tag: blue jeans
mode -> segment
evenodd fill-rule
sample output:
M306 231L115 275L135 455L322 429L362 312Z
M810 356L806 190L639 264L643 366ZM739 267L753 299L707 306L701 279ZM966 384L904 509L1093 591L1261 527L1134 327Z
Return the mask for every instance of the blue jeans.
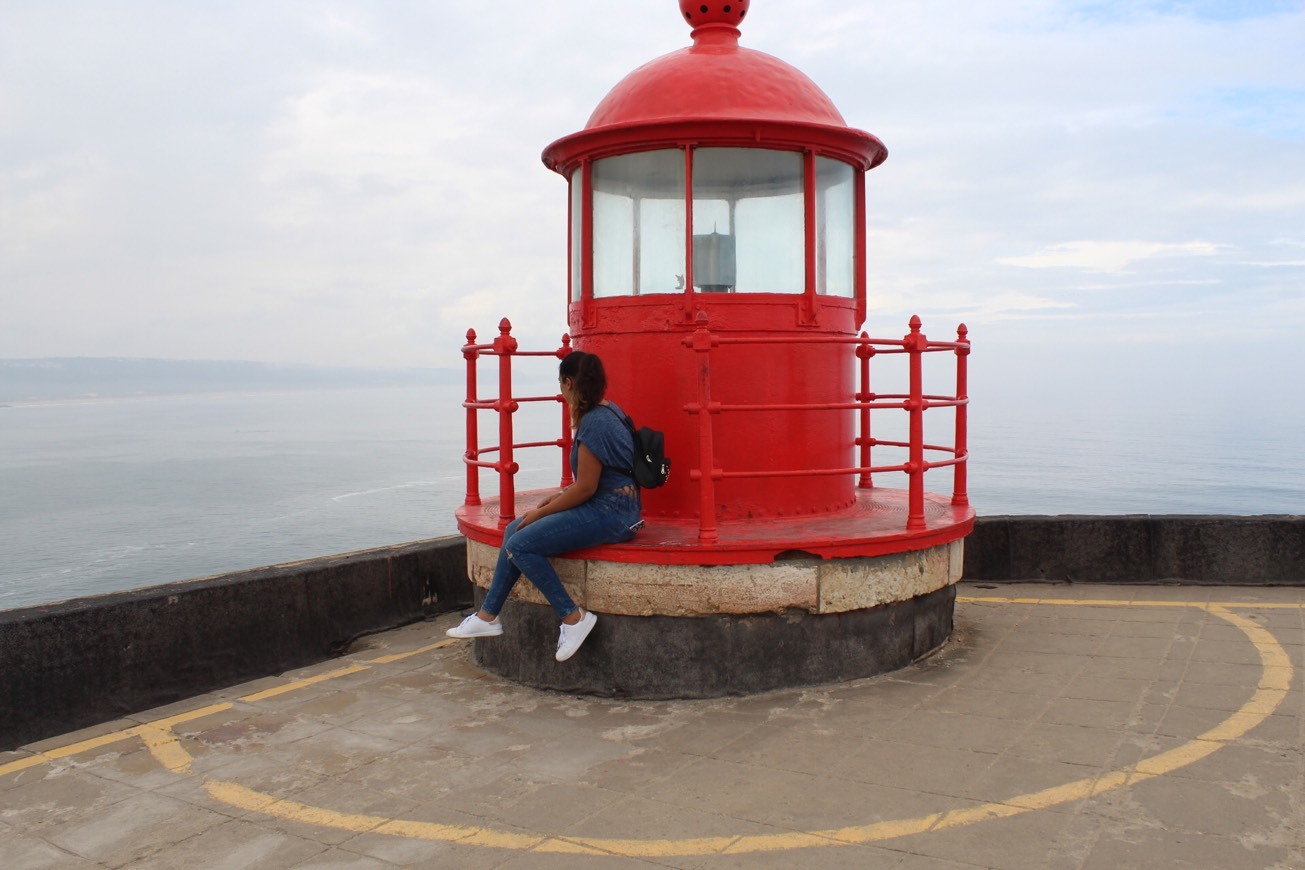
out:
M614 491L598 494L576 507L541 518L518 532L522 518L514 519L506 528L492 581L480 608L497 617L519 577L524 573L546 598L557 614L563 619L578 609L547 557L598 544L622 542L631 539L637 531L633 527L641 519L638 499Z

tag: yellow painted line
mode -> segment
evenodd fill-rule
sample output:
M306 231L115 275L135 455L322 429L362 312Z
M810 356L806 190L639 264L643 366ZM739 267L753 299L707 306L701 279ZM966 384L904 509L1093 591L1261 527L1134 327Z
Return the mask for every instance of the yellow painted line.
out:
M1036 597L965 596L957 595L956 602L971 603L1046 605L1063 604L1077 606L1081 605L1111 607L1132 606L1141 604L1132 600L1114 599L1063 599ZM1154 601L1153 606L1200 607L1203 605L1186 602Z
M48 756L44 754L35 754L8 762L0 766L0 776L20 771L24 769L46 763L52 759Z
M368 664L386 664L398 661L421 654L449 646L457 642L457 639L447 639L409 652L389 655L373 659L367 660Z
M143 738L146 745L164 767L172 770L174 764L181 764L181 760L166 755L170 751L162 747L169 741L175 743L175 738L169 734L166 739L158 736L160 732L168 733L175 726L198 718L232 709L232 703L223 702L126 728L57 748L35 753L0 765L1 776L138 737ZM386 664L445 647L456 642L452 638L408 652L385 656L363 663L351 665L318 675L298 680L240 697L240 702L256 702L369 669L374 664ZM186 757L186 770L173 772L188 772L189 756Z
M485 827L424 822L337 811L270 796L230 781L205 781L205 788L214 799L238 808L321 827L504 849L566 854L592 854L655 858L766 852L878 842L1042 810L1161 776L1205 758L1255 727L1276 710L1288 693L1294 672L1289 658L1272 634L1251 619L1231 612L1235 608L1260 608L1260 603L1215 604L1168 601L1135 601L1094 599L1012 598L962 596L963 602L1073 606L1197 607L1226 620L1244 632L1261 657L1262 673L1253 696L1222 722L1177 748L1143 759L1131 767L978 806L836 829L746 836L650 839L600 838L552 836L501 831ZM138 735L163 767L179 774L189 774L191 758L170 729L176 725L231 707L221 703L13 762L0 768L0 774ZM244 701L263 699L366 669L368 665L355 665L240 698ZM419 650L375 659L373 664L394 661L451 644L449 640Z
M987 603L1008 604L1012 603L1046 605L1068 604L1077 606L1144 607L1173 607L1220 608L1232 610L1255 609L1282 609L1301 610L1305 604L1297 603L1243 602L1202 602L1159 600L1085 599L1079 599L1044 597L1014 597L958 595L956 601L967 603Z
M534 836L481 827L386 819L377 816L343 813L272 797L230 782L207 782L206 787L214 799L272 816L345 831L377 833L469 845L565 854L604 854L640 858L658 858L767 852L878 842L1034 812L1128 786L1169 773L1201 760L1254 728L1275 711L1289 691L1294 671L1289 658L1272 634L1249 618L1231 612L1232 605L1161 601L1154 602L1027 598L1023 599L967 598L963 601L1068 606L1121 606L1198 607L1231 623L1245 633L1260 655L1263 672L1253 696L1220 724L1178 747L1144 759L1131 767L994 802L910 818L835 829L761 835L690 838L638 839Z
M120 731L107 734L75 743L67 746L44 751L39 755L45 760L56 760L110 745L135 736L139 730L140 726L135 726Z
M205 789L214 798L237 808L285 819L356 833L382 833L411 838L465 843L511 849L531 848L545 839L542 835L526 835L509 832L498 832L478 827L392 819L384 817L353 813L342 813L270 796L233 782L213 780L205 782Z
M302 679L240 697L239 700L243 702L255 702L277 696L323 682L370 669L367 665L356 664L310 677Z
M172 726L230 709L232 705L228 703L221 703L131 727L35 754L0 766L0 776L38 765L86 752L133 738L142 736L147 732L163 732L173 739L170 733Z
M226 701L201 708L152 721L141 726L138 728L158 728L169 730L177 725L232 709L233 705Z
M192 756L183 748L172 732L161 728L141 729L140 735L145 745L155 759L164 767L174 773L183 774L191 773Z
M1193 608L1204 609L1209 606L1207 602L1156 600L1095 599L1025 597L1013 597L1009 598L978 596L966 596L958 595L956 601L960 603L978 603L1039 605L1092 606L1107 608L1134 607L1141 608ZM1259 605L1247 604L1243 607L1254 607Z

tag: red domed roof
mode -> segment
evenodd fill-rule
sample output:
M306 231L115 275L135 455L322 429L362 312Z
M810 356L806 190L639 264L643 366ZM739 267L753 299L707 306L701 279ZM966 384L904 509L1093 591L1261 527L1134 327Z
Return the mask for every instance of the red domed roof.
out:
M693 45L646 63L623 78L596 107L583 130L552 143L543 153L545 165L568 176L581 157L660 147L689 138L701 144L723 143L750 144L756 147L814 147L869 170L886 159L886 149L876 137L848 126L830 98L804 73L772 55L739 46L739 24L748 13L749 0L679 0L681 14L692 27Z
M586 125L586 129L616 124L693 119L732 119L765 120L847 126L842 116L827 95L801 71L770 54L738 46L738 31L731 27L714 26L695 29L695 45L657 58L630 73L599 103Z

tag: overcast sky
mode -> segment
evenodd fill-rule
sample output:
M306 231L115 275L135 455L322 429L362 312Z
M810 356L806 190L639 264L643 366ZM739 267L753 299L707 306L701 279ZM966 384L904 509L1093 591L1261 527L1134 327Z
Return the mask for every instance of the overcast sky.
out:
M235 0L224 3L0 0L0 357L108 355L398 366L456 366L466 328L488 333L507 315L527 340L551 345L565 329L566 184L538 160L547 143L580 129L601 97L632 68L690 43L674 0L501 0L495 3ZM882 138L890 158L869 175L870 334L899 337L914 312L936 338L966 321L976 344L975 369L1032 370L1078 385L1090 371L1141 372L1179 381L1216 372L1226 387L1264 370L1299 403L1305 330L1305 3L1246 0L1071 2L1064 0L754 0L742 43L797 65L828 93L850 124Z

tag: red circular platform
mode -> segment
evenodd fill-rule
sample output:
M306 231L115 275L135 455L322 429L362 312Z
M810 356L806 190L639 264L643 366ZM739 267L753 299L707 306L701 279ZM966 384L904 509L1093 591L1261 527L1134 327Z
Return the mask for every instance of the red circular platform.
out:
M830 513L758 520L720 521L717 541L706 543L699 541L697 519L654 518L632 541L580 550L566 554L567 558L654 564L714 565L733 564L764 564L805 553L827 559L884 555L931 548L963 538L972 531L975 512L969 505L952 505L949 496L925 494L925 529L906 530L908 493L904 490L874 488L857 490L856 504L847 509ZM487 499L483 504L460 507L456 513L459 529L469 539L495 547L501 545L502 533L497 499ZM523 514L553 489L516 493L517 510Z

